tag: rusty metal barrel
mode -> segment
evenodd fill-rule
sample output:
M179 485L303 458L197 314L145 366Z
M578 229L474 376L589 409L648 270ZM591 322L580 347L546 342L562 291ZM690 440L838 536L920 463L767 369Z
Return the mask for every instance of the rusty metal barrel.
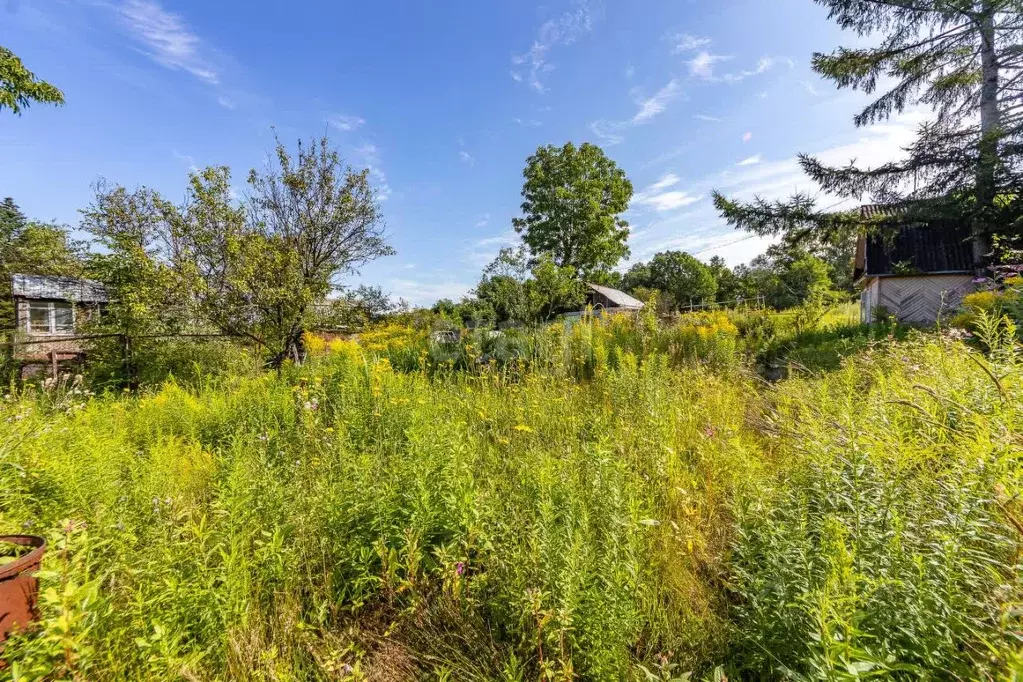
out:
M0 566L0 643L4 642L15 628L23 628L36 618L36 604L38 597L38 583L35 573L39 570L46 547L45 539L36 536L18 535L0 536L0 543L6 543L29 549L26 553L9 562Z

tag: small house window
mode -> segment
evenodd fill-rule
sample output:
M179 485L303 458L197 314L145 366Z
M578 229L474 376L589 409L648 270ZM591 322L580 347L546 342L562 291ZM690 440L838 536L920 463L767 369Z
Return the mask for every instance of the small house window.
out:
M30 302L27 329L28 333L74 333L74 309L72 304L68 302Z
M74 311L70 303L53 303L53 331L59 333L70 333L74 331Z
M29 327L27 331L32 332L50 332L49 318L50 314L48 303L31 303L29 307Z

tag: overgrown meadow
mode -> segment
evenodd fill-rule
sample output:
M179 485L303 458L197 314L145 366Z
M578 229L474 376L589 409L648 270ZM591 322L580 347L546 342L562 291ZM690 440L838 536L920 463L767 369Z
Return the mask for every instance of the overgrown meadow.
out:
M777 341L769 319L708 314L661 326L651 318L614 317L517 335L476 335L446 345L410 328L382 328L355 341L308 338L309 362L275 373L243 372L168 381L137 394L89 393L72 381L6 399L0 408L0 532L44 534L51 542L42 577L40 625L6 644L4 675L20 680L407 680L956 679L1019 680L1023 674L1023 400L1023 366L1011 331L996 322L985 331L985 354L948 335L853 327L799 331L799 348ZM771 384L750 350L796 369Z

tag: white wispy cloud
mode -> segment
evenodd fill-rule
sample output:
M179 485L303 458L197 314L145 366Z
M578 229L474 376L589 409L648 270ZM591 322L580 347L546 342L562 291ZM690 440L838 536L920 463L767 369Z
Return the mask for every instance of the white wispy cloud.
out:
M655 183L649 187L650 190L661 190L678 184L681 180L678 176L672 173L668 173Z
M810 95L815 97L821 94L816 88L813 83L807 80L805 80L800 82L800 84Z
M508 232L478 240L475 244L476 247L508 246L518 243L518 234L513 230L506 231Z
M695 119L708 122L719 122L722 120L719 118L714 116L703 114L697 114L692 117Z
M555 46L572 44L581 37L592 30L595 19L595 14L588 0L575 0L573 9L554 19L548 20L541 25L531 47L527 52L513 56L511 76L517 83L526 80L531 88L541 94L547 90L541 78L546 74L554 70L554 64L549 61L549 53Z
M779 65L785 65L791 68L795 67L792 59L787 57L764 56L759 59L754 67L719 75L714 71L719 63L732 60L733 56L714 54L706 50L701 50L698 54L685 62L688 66L690 75L705 81L733 84L740 83L752 77L767 73Z
M377 199L382 202L388 200L393 191L388 183L386 174L382 168L379 149L373 143L365 143L355 149L355 155L359 160L369 171L369 175L373 179L375 188L377 192Z
M482 238L473 243L466 251L463 261L474 268L480 268L490 263L495 259L502 248L515 246L520 243L520 237L514 230L510 229L497 235Z
M217 103L221 106L227 109L234 110L237 106L237 102L233 99L223 95L217 96Z
M611 146L619 144L625 140L621 133L623 126L622 122L607 121L603 120L594 121L589 124L590 131L607 146Z
M155 0L125 0L116 8L122 25L130 37L140 45L140 50L156 62L169 69L184 71L210 85L219 84L219 75L211 51L180 16L165 9Z
M745 142L749 142L752 138L753 136L752 132L745 132L742 137L742 140L745 144Z
M710 38L683 33L671 36L670 39L675 45L672 53L679 54L696 50L710 46L713 42Z
M519 117L513 117L513 122L521 127L538 127L542 126L542 122L538 120L534 119L523 119Z
M187 165L191 173L192 172L198 172L199 168L195 160L191 155L183 154L175 150L172 150L172 156L177 160Z
M632 201L633 206L651 208L656 211L661 212L674 210L688 206L698 201L703 197L678 190L664 191L678 184L682 180L677 176L669 172L659 180L648 187L644 191L634 194Z
M475 165L475 158L468 152L462 149L459 153L459 157L462 162L470 166L470 167Z
M714 73L715 64L732 59L732 56L712 54L706 51L701 51L693 58L687 61L690 74L695 77L705 80L712 80L715 78Z
M356 130L365 124L365 120L360 117L337 114L328 116L325 120L326 123L337 130L344 132L348 132Z
M763 157L761 154L757 154L746 158L738 162L736 165L742 167L755 165L763 162Z
M733 84L741 82L748 78L766 73L771 70L780 63L787 63L791 69L793 65L792 60L786 58L780 59L772 57L762 57L755 68L744 70L738 72L725 74L721 77L724 82Z
M489 213L484 213L480 218L475 224L475 227L479 228L484 227L489 223L491 217Z
M633 88L633 99L638 109L631 119L618 121L602 119L589 123L590 130L606 145L613 145L621 143L624 139L623 132L632 127L646 124L667 109L668 104L683 94L677 79L673 79L651 96L643 97L638 89Z
M631 121L635 125L645 123L664 111L667 107L667 104L678 96L680 92L679 85L677 81L673 79L656 93L651 97L637 101L640 108Z
M694 196L682 191L672 191L668 192L650 194L642 193L638 194L633 197L633 201L636 205L643 206L648 206L657 211L669 211L688 206L701 200L702 196Z

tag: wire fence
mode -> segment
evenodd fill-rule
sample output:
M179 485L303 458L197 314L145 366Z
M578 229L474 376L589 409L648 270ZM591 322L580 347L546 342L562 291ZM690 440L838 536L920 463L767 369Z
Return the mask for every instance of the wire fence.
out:
M762 295L758 295L750 297L740 297L723 301L706 301L706 299L701 299L698 303L694 298L690 298L689 303L680 303L678 306L680 312L692 312L710 309L747 307L760 309L766 307L766 297Z
M34 346L39 345L86 341L112 339L116 338L138 340L182 338L239 338L231 335L220 333L187 333L127 335L120 333L110 333L108 334L74 335L59 335L44 337L33 337L0 342L0 347Z

